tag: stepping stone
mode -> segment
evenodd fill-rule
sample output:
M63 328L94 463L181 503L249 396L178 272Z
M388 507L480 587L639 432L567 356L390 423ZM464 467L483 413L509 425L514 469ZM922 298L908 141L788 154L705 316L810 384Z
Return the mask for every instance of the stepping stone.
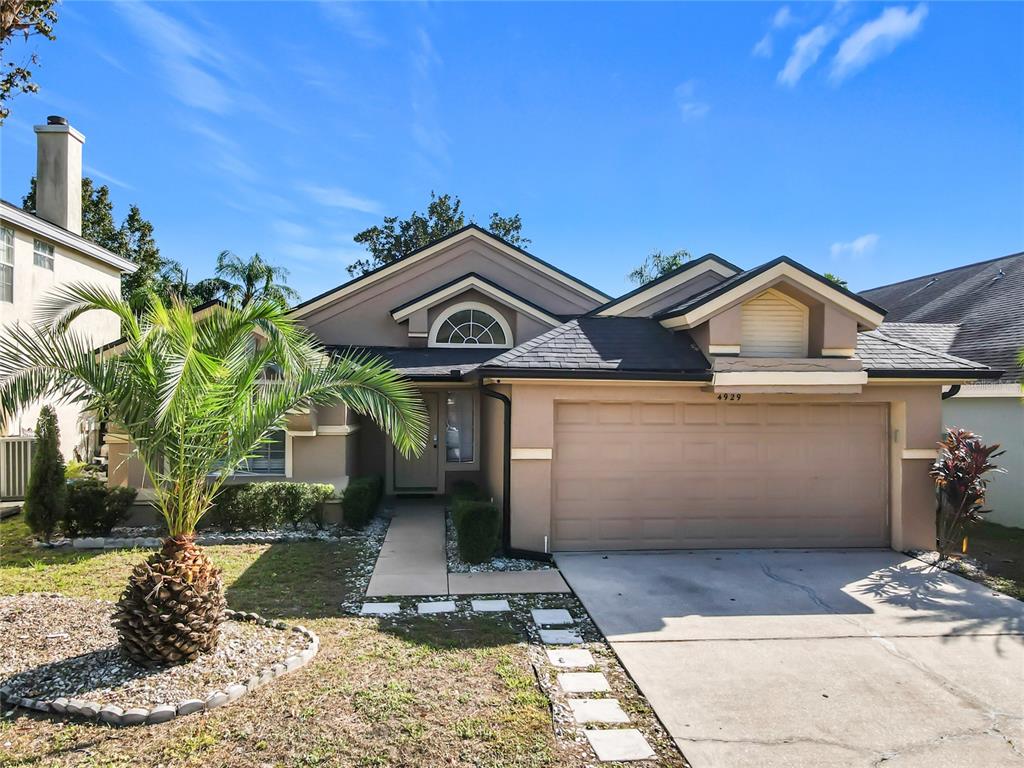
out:
M573 713L575 720L579 723L626 723L630 721L628 715L624 712L616 699L569 699L568 703Z
M436 601L434 602L422 602L418 604L418 613L421 615L445 613L453 612L457 609L454 601Z
M598 758L601 762L620 761L636 761L656 758L656 754L642 734L637 729L607 729L605 730L584 730L585 735Z
M562 690L568 693L581 693L606 692L611 689L603 673L591 672L570 672L568 673L559 673L556 677Z
M577 644L583 642L580 636L575 630L557 629L541 629L539 632L542 643L553 645L568 645Z
M510 606L508 601L503 599L497 600L471 600L472 611L480 612L505 612L510 611Z
M361 610L361 615L379 615L398 614L400 611L400 603L364 603Z
M538 625L570 625L575 622L567 610L561 609L533 609L531 612L534 622Z
M556 650L547 650L547 655L550 663L555 666L563 668L586 667L594 665L594 660L591 652L585 649L558 649Z

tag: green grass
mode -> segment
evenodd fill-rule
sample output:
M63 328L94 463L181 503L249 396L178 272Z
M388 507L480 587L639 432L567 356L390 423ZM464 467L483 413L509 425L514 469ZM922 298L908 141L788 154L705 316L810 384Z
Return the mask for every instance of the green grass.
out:
M1024 529L1004 526L988 522L982 522L970 527L967 532L968 543L967 554L982 563L986 572L984 583L991 588L1024 601Z

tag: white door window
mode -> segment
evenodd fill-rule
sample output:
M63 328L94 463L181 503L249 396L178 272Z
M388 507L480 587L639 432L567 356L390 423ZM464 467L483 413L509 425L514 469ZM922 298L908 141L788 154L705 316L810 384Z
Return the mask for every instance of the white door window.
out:
M474 393L469 390L455 390L446 392L446 419L445 440L446 462L450 464L472 463L475 459L474 442Z

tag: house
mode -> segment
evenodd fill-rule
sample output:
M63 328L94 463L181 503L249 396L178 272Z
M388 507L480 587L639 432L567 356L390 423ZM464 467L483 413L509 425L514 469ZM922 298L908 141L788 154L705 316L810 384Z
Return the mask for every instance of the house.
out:
M374 425L339 406L297 414L248 469L249 477L330 482L341 489L353 474L381 473L389 494L442 494L462 478L481 484L505 512L505 546L514 551L750 547L933 547L935 538L933 484L927 474L940 432L942 388L1000 376L999 370L879 332L885 310L785 257L745 270L711 253L616 299L474 225L296 306L292 313L330 349L365 351L382 356L419 386L430 418L430 437L422 456L405 460ZM116 462L111 450L112 482L130 482L130 462Z
M50 116L46 124L33 127L37 137L36 213L32 214L9 202L0 200L0 329L9 323L32 323L39 300L48 292L61 284L86 282L120 293L121 275L134 272L137 265L82 237L82 147L86 138L62 117ZM89 441L90 421L81 419L78 407L73 403L50 402L56 411L61 435L61 449L66 458L71 458L75 449ZM88 337L98 346L119 337L119 321L109 313L86 313L74 321L72 328ZM32 433L41 403L0 426L0 435L15 436Z
M949 389L942 402L943 425L963 427L981 434L986 441L999 443L1007 453L996 461L1008 471L992 477L985 506L993 511L986 518L1009 526L1024 527L1024 401L1021 386L1024 374L1017 361L1024 348L1024 253L1018 253L868 290L860 294L887 309L886 321L878 331L886 336L980 362L1005 372L999 377Z

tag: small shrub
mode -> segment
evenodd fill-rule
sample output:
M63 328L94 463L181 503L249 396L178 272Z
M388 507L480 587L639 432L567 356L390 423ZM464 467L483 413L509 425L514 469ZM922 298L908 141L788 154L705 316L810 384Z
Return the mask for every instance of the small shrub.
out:
M354 528L363 528L368 524L375 514L383 492L383 479L379 476L365 476L352 479L344 490L341 501L343 522L347 525Z
M87 536L108 536L114 527L125 520L137 494L136 489L121 487L108 489L103 482L95 479L87 479L68 483L66 509L62 524L65 535L70 537Z
M452 519L455 530L459 555L462 560L468 563L481 563L492 557L498 548L501 519L496 505L489 501L469 499L459 499L452 505Z
M24 504L25 520L33 532L48 543L64 515L66 495L65 464L59 448L59 431L55 410L46 404L41 409L36 428L36 442Z
M323 505L333 495L334 487L328 484L280 482L268 482L224 486L219 493L209 514L210 522L221 530L270 529L289 523L295 528L305 520L309 520L319 527L323 527Z
M241 485L225 485L218 491L207 517L213 526L223 531L233 531L245 529L247 520L242 507L237 500L239 494L245 486Z
M452 506L463 500L482 501L487 500L488 496L482 491L476 483L466 480L460 480L453 484L451 495L451 502Z

